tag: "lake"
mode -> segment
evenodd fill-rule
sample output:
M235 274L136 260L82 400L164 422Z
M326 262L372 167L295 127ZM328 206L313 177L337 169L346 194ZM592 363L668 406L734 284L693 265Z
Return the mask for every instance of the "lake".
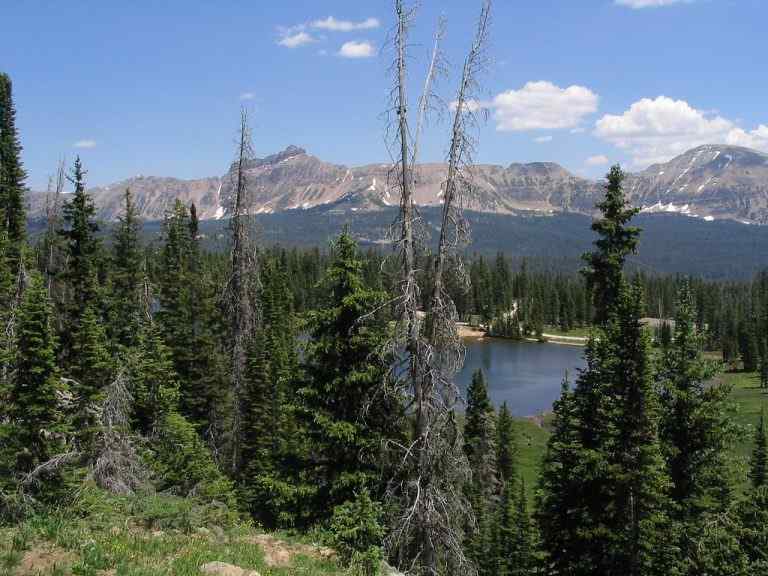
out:
M559 397L562 380L567 369L572 385L576 375L576 369L584 367L583 348L579 346L522 342L500 339L466 339L466 359L463 369L457 376L458 383L464 391L476 370L481 367L485 373L492 402L499 407L505 400L511 412L517 416L528 416L550 411L553 403Z

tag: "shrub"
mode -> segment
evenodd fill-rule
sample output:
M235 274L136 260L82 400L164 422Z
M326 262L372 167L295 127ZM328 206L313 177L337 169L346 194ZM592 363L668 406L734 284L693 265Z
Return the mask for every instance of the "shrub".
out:
M343 562L350 567L353 573L363 576L375 576L379 574L382 561L381 541L384 535L384 529L381 524L382 510L381 505L372 499L366 490L356 495L355 499L344 503L335 507L330 525L330 544L335 548Z

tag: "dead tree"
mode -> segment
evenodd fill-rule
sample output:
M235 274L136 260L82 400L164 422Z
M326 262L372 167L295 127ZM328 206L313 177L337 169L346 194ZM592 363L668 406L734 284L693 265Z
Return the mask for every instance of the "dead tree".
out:
M55 181L51 177L46 195L46 233L44 261L47 288L49 297L54 299L54 283L58 268L58 260L57 231L60 225L61 213L61 201L65 180L65 162L63 158L58 165Z
M241 112L236 158L231 171L233 192L232 215L230 222L231 240L231 270L224 296L224 303L230 319L231 335L231 364L232 426L231 432L232 454L231 468L233 474L237 474L241 464L240 460L242 428L242 401L245 377L246 349L257 322L258 312L256 297L258 289L258 274L257 255L250 233L249 205L247 175L248 162L253 158L250 129L246 110L242 107Z
M395 0L396 23L393 108L396 113L395 143L398 156L392 179L401 196L397 244L400 266L399 292L396 305L397 328L388 348L389 355L404 349L393 369L394 390L408 399L414 430L411 444L399 447L400 470L390 483L388 494L398 504L399 512L386 543L390 554L409 573L427 576L456 573L472 574L476 570L463 554L463 526L472 523L470 510L462 491L469 474L468 464L462 450L461 434L454 421L454 409L460 397L453 378L463 361L463 350L457 335L455 307L444 288L445 263L466 235L461 216L462 197L469 183L467 170L470 162L471 139L467 136L469 100L481 62L488 26L489 0L484 2L474 42L464 64L454 115L448 161L448 173L443 188L444 203L433 285L427 288L428 306L425 326L420 320L416 257L418 216L413 202L414 176L419 137L432 92L431 86L438 67L442 23L439 28L418 111L417 133L412 145L407 112L407 34L414 12L404 7L402 0Z

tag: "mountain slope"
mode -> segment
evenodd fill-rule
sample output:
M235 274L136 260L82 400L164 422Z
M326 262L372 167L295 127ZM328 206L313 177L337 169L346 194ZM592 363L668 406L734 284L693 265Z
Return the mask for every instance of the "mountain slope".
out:
M708 219L733 219L751 223L768 224L768 155L745 148L712 145L699 147L669 161L628 176L627 187L631 202L649 212L676 212ZM293 145L279 153L252 161L246 168L249 184L251 213L265 214L322 206L328 209L356 211L380 210L398 203L396 188L389 185L392 165L383 164L349 167L324 162ZM575 176L555 163L537 162L528 164L480 165L473 168L474 187L465 204L467 209L498 214L572 212L590 215L602 192L601 183ZM106 220L115 220L120 213L121 198L125 188L131 188L143 219L159 220L177 197L186 203L194 202L202 219L217 219L230 215L232 202L232 173L223 176L193 180L139 176L105 187L91 189L100 217ZM417 167L414 197L420 206L440 206L446 167L442 164L424 164ZM31 217L42 214L45 202L42 194L31 194Z

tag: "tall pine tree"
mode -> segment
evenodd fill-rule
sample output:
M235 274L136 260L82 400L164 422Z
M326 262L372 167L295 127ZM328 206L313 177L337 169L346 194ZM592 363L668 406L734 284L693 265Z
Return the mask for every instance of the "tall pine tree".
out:
M0 234L4 234L8 242L8 258L13 275L17 273L26 234L25 187L26 174L21 161L21 153L22 149L17 132L11 79L6 73L0 73L0 218Z

